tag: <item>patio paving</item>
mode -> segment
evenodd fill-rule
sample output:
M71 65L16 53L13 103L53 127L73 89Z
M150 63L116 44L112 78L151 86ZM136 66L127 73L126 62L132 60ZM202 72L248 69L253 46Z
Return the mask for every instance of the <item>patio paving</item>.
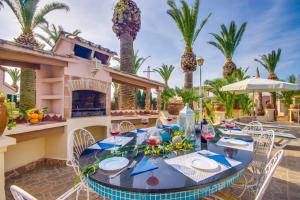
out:
M9 191L9 186L13 184L20 186L40 200L54 200L66 191L72 187L75 176L73 170L68 167L41 167L39 168L15 178L12 178L6 181L6 192L7 200L13 200L12 196ZM265 194L263 200L293 200L300 199L300 140L291 143L285 149L285 155L279 167L278 167L270 185ZM293 127L290 132L296 135L294 136L300 137L299 130L300 132L300 127ZM93 194L90 199L94 200L103 198ZM86 199L85 194L81 194L80 200ZM70 199L75 199L75 194L69 198Z

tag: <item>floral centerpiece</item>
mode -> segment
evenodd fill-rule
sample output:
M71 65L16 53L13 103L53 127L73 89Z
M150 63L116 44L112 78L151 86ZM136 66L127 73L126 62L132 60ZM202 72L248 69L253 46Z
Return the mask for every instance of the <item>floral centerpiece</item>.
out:
M170 98L168 102L168 107L167 109L169 114L174 115L178 115L180 111L181 110L182 110L184 106L182 98L183 97L175 96L171 98Z
M88 177L94 174L99 167L99 163L103 160L116 156L130 157L133 159L140 155L159 157L164 157L165 159L169 155L173 153L180 154L180 152L184 152L189 151L196 147L195 142L191 140L186 136L184 134L180 129L180 127L175 125L170 128L168 128L160 133L162 139L154 146L147 143L138 145L127 145L119 148L114 152L105 155L105 156L98 158L93 164L84 166L82 170L80 175L77 177L76 182L79 181L81 176L86 176ZM167 138L167 134L169 134L168 136Z

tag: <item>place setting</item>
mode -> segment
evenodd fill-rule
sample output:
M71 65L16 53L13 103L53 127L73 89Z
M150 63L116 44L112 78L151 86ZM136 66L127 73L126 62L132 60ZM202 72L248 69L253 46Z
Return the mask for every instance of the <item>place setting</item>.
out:
M254 143L254 142L252 138L248 138L232 137L222 137L216 144L216 145L221 146L237 149L249 151L253 151Z
M196 152L176 157L169 159L163 160L168 164L186 176L192 179L193 181L198 182L202 181L224 171L225 171L240 164L241 162L234 160L223 155L220 155L207 150L202 150L197 152Z

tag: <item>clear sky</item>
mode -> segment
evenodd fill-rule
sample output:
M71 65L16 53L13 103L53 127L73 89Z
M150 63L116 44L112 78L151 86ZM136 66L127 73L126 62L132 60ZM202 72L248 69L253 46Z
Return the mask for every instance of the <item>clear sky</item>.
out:
M219 32L221 23L229 24L232 19L240 26L244 22L248 22L247 28L240 44L233 59L238 67L250 67L249 74L255 76L255 68L259 65L252 60L262 54L269 53L272 49L282 48L282 56L277 71L279 78L285 79L290 75L294 73L297 77L300 73L300 0L201 0L199 19L201 20L211 12L213 13L207 24L204 28L195 44L194 49L196 55L205 59L203 71L203 80L210 79L221 76L225 58L216 48L206 43L213 38L208 34L212 32L216 33ZM140 56L151 56L144 65L141 71L146 69L148 65L156 68L162 64L173 64L176 69L170 81L170 86L183 86L183 74L179 66L180 58L184 50L184 44L182 37L173 21L166 13L168 7L165 0L135 0L142 12L142 27L134 44L136 49L139 49ZM119 42L112 30L112 19L113 7L117 0L59 0L71 6L71 11L67 13L63 11L56 11L46 17L50 23L61 25L68 31L72 31L79 28L82 32L81 36L89 40L115 51L119 52ZM12 14L11 10L6 6L0 12L0 38L10 40L16 37L20 34L20 28L16 18ZM194 85L199 85L199 71L194 72ZM262 76L267 77L267 72L260 66ZM161 78L156 74L152 74L152 78L161 81ZM41 4L51 1L49 0L42 0ZM142 71L139 75L146 76ZM190 4L194 0L189 0Z

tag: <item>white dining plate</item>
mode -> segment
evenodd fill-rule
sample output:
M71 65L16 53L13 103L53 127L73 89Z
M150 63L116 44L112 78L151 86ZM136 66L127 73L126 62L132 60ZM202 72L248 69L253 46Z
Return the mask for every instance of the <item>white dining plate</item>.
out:
M241 140L232 139L228 139L227 142L232 145L239 146L247 146L250 145L246 142Z
M200 158L196 158L191 160L191 166L195 168L203 171L212 172L218 171L220 169L220 165L215 161L210 159Z
M121 157L111 157L113 158L109 158L104 160L99 163L99 168L106 171L112 171L119 170L125 167L129 164L129 160L127 158Z

